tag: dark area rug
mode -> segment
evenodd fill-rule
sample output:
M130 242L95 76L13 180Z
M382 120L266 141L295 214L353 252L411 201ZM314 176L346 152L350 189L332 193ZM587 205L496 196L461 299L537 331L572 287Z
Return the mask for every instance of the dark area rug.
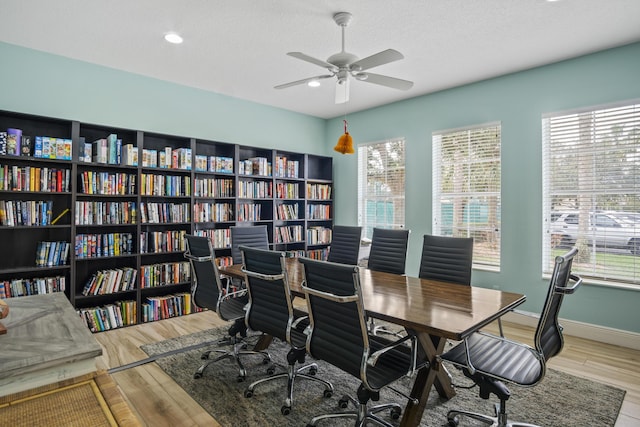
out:
M150 357L208 342L212 345L157 358L156 363L224 427L265 426L305 426L313 416L330 412L339 412L338 401L344 394L354 395L359 383L355 378L328 364L318 360L319 369L317 375L332 382L336 390L332 398L324 398L321 384L304 380L296 382L292 414L283 417L280 412L286 393L286 383L284 379L260 385L252 398L245 398L243 393L248 384L267 375L261 357L247 357L243 359L248 372L246 383L237 383L237 366L228 359L209 365L201 379L194 379L193 374L202 362L200 358L202 351L214 347L214 342L224 334L225 329L213 329L141 347ZM524 421L547 427L583 427L614 426L625 394L623 390L549 369L546 376L540 384L532 388L510 386L512 396L506 405L511 421ZM446 426L446 413L454 407L489 414L493 414L494 396L489 400L479 399L477 387L467 390L459 386L456 397L444 402L433 389L420 426ZM289 348L287 343L274 340L269 350L278 372L286 371L286 354ZM388 388L381 392L380 402L396 401L404 406L406 399ZM455 384L463 386L472 384L457 369L447 366ZM396 383L396 388L408 393L413 380L408 378ZM346 421L323 421L322 426L333 427L353 425ZM480 425L470 420L463 420L459 426ZM389 420L388 413L382 413L382 417ZM307 363L314 360L307 357ZM400 421L391 421L397 425Z

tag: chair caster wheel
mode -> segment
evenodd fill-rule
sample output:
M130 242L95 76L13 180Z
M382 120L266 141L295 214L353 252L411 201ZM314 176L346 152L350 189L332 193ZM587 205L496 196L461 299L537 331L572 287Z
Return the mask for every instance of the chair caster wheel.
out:
M208 360L209 358L210 352L206 352L201 355L201 360Z
M390 411L390 415L391 419L396 420L398 420L399 419L401 414L401 410L397 408L392 408Z
M253 395L253 391L248 389L244 391L244 397L247 398L251 398Z
M236 380L237 380L238 383L244 382L245 381L245 377L241 375L238 375Z
M448 418L448 427L457 427L459 424L459 417L457 416L452 417L454 418Z
M275 372L275 368L273 367L271 367L267 369L267 374L269 375L273 375Z
M289 415L291 412L291 407L289 406L283 406L282 405L281 410L282 415Z
M344 409L348 407L348 404L349 400L343 398L339 400L338 405L340 408Z
M196 372L193 377L194 379L198 379L202 377L203 375L202 373L198 372Z
M310 368L308 372L309 375L314 376L317 374L317 369L315 368Z
M271 360L269 357L265 357L262 362L263 366L264 365L268 364Z
M328 398L332 397L333 393L331 390L324 390L323 395L323 397Z

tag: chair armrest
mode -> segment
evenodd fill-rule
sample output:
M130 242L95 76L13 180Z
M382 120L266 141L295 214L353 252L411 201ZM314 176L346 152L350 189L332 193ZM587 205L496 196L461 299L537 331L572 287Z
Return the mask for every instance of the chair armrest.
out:
M222 300L224 300L238 297L243 296L247 293L247 290L245 289L241 289L233 292L227 293L222 297Z
M417 362L417 349L416 345L417 339L414 335L408 335L398 340L393 342L389 345L371 354L367 360L367 365L374 367L377 363L381 356L399 346L404 345L406 341L411 341L411 363L409 369L408 375L410 375L415 371Z
M559 293L564 294L573 294L582 283L583 279L580 277L576 275L572 274L570 274L570 280L571 280L576 283L569 287L555 287L553 291Z
M264 280L271 281L279 280L284 278L284 274L269 275L250 271L245 269L243 266L241 270L245 275L252 277Z

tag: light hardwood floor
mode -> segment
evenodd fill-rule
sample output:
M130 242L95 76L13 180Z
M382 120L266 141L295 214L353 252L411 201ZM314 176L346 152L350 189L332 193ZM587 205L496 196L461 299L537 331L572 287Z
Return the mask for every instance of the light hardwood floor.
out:
M550 366L577 376L612 385L627 391L616 427L640 426L640 351L610 345L584 339L565 336L565 346L562 353L550 361ZM143 424L147 426L221 426L194 401L154 363L144 365L116 372L112 375L126 399ZM160 341L224 324L214 312L203 312L186 316L100 333L95 336L103 348L103 355L98 360L98 368L107 370L144 359L146 355L139 347L144 344ZM514 340L531 343L533 332L532 328L504 322L505 334Z

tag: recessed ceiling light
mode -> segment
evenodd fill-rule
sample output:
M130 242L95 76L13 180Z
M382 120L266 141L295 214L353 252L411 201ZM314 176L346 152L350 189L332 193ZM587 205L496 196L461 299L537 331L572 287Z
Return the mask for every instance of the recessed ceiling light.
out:
M175 44L179 44L183 42L183 38L179 35L176 33L170 32L172 33L166 33L164 37L166 41Z
M312 80L307 83L309 87L319 87L320 85L320 81L316 79Z

